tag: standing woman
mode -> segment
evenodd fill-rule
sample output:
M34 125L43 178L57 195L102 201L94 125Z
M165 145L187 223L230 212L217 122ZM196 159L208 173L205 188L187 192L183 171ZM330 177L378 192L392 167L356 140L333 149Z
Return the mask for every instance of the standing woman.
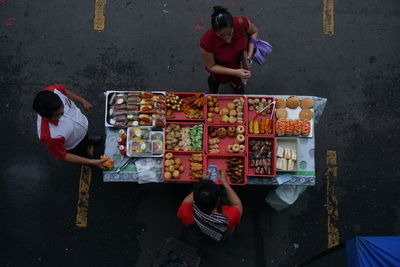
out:
M257 39L258 35L258 31L255 25L251 21L244 17L234 17L224 8L219 6L215 6L211 19L212 28L205 32L200 41L200 50L205 62L206 69L210 74L208 81L209 89L210 93L218 93L219 84L224 84L230 82L238 94L244 94L244 85L241 79L247 79L251 77L251 72L240 68L240 57L243 50L247 50L249 60L254 52L254 45L251 41Z

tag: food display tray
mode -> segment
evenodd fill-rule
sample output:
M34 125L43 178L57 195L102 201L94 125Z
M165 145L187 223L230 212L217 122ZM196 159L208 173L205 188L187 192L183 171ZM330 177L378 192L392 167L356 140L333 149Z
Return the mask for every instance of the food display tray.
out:
M204 122L207 116L206 111L206 100L204 99L203 112L203 118L201 119L195 119L187 118L185 113L182 111L174 111L174 117L172 118L167 118L167 121L172 121L170 122L177 121L187 121L200 122ZM180 92L170 92L178 96L185 101L185 98L200 94L203 98L205 98L205 94L203 93L198 93Z
M254 135L252 136L247 136L247 157L246 172L247 176L263 178L262 177L268 178L269 177L275 177L276 175L276 138L273 136L258 135ZM255 168L251 167L250 166L250 159L251 161L250 154L250 145L250 141L254 139L255 140L263 140L267 139L272 141L272 147L271 152L272 150L271 161L272 167L271 172L272 170L271 174L263 174L263 175L255 173Z
M277 135L275 136L280 137L290 137L305 138L309 138L313 137L314 133L314 119L315 113L314 108L309 109L314 113L313 117L310 121L310 133L308 136L296 135L297 136L291 135L280 135L282 136ZM299 119L299 115L301 110L300 104L296 109L292 109L287 107L285 109L287 110L288 114L287 119L291 119L294 120ZM276 126L276 120L275 122L275 128ZM299 99L300 100L304 98ZM275 111L276 112L276 108ZM275 114L276 117L276 113Z
M244 100L243 115L243 123L224 123L220 121L221 116L218 114L214 113L214 121L212 122L207 122L207 124L224 124L235 125L246 124L247 122L247 104L246 97L242 95L214 95L210 94L210 96L215 97L219 102L219 106L220 110L226 107L228 103L232 102L233 100L237 98L241 98ZM205 104L206 111L205 116L206 114L206 121L207 119L208 110L207 101ZM207 93L206 98L208 95Z
M165 135L164 130L158 131L152 130L150 126L141 126L137 127L128 127L127 130L126 152L127 157L163 157L163 156L165 149ZM136 141L150 142L150 153L130 153L132 143ZM152 137L156 134L160 134L162 135L162 139L163 145L162 143L163 150L164 151L160 152L153 153L153 138L154 140L158 140L160 139L155 139ZM132 136L132 130L133 128L137 128L145 130L149 132L149 135L147 139L133 139Z
M278 146L280 146L284 148L288 148L291 149L296 150L297 155L297 159L295 164L294 166L294 170L290 171L280 170L277 169L276 171L280 173L291 172L297 172L299 169L298 165L299 151L299 139L294 137L278 137L276 138L275 157L275 165L276 167L277 156L277 152Z
M244 178L243 176L244 182L242 183L235 183L231 182L229 175L227 175L228 183L231 185L244 185L247 183L246 170L247 160L245 155L236 155L238 154L230 155L223 155L207 154L206 157L206 169L208 169L208 166L212 165L216 165L218 169L222 169L227 170L227 161L228 159L238 157L243 159L244 167L243 172L244 170ZM217 178L216 184L220 184L220 183Z
M172 154L174 154L174 159L179 158L182 160L182 164L184 167L184 171L181 175L179 179L175 179L173 178L169 179L165 179L164 175L166 170L165 164L165 160L166 160L165 156L163 157L162 168L162 177L165 181L170 182L197 182L201 179L191 179L190 174L190 167L191 167L189 159L190 159L192 154L202 154L203 156L203 173L206 169L206 157L203 151L191 152L177 151L173 151Z
M220 155L233 156L237 155L244 156L247 152L246 139L247 133L246 126L243 124L211 124L206 126L205 135L206 133L206 145L205 150L208 155ZM209 136L209 133L210 129L215 128L224 127L226 128L231 126L236 128L236 127L241 125L244 126L245 130L244 137L245 135L245 140L243 144L244 146L245 144L246 151L243 153L233 153L227 152L227 149L228 145L232 145L235 144L235 138L237 137L230 137L226 136L225 138L220 138L219 148L220 152L218 153L210 153L209 150L209 142L210 138L214 138Z
M203 127L202 146L203 150L201 151L192 151L174 150L167 150L166 141L167 143L167 138L165 138L165 153L170 152L192 152L196 153L204 151L205 147L205 143L206 139L205 134L205 129L206 127L204 123L190 122L167 122L166 127L167 129L168 125L174 124L178 125L182 127L192 127L196 125L202 125Z
M252 119L253 121L257 114L255 110L251 111L249 110L249 106L250 106L248 102L249 99L264 99L273 101L276 100L272 97L262 97L248 96L246 97L247 117L247 131L249 136L258 135L256 134L251 134L248 132L249 128L249 124ZM263 118L269 119L272 127L272 133L268 134L264 133L265 134L257 134L259 135L266 136L271 135L275 135L275 113L276 107L275 109L275 104L273 104L269 107L271 107L271 112L264 115L259 114L256 120L259 120Z
M105 126L107 127L111 127L118 128L111 124L109 120L109 112L110 106L109 104L111 96L114 93L128 93L135 92L139 93L146 92L150 92L156 94L161 94L166 95L166 92L164 91L138 91L134 90L128 91L120 91L113 90L109 91L106 91L105 93L106 97L105 110ZM123 127L126 128L128 127Z

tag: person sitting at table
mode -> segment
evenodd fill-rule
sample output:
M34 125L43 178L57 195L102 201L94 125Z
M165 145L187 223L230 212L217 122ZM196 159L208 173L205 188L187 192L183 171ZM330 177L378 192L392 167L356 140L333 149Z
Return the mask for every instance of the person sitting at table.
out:
M191 238L196 243L215 243L220 244L230 239L231 235L237 224L239 224L243 210L241 201L227 181L226 170L218 169L218 178L226 192L229 205L221 205L221 199L218 186L213 181L209 180L209 173L205 174L204 178L197 184L194 191L185 197L177 212L177 216L182 222Z
M102 165L107 159L90 159L77 154L82 154L87 144L93 144L101 142L101 136L91 135L87 135L88 127L88 121L73 101L79 101L88 112L93 108L92 104L83 98L66 89L62 84L57 84L46 88L35 96L33 103L33 108L37 114L37 130L39 138L44 144L49 152L54 158L68 162L74 163L92 165L104 169Z

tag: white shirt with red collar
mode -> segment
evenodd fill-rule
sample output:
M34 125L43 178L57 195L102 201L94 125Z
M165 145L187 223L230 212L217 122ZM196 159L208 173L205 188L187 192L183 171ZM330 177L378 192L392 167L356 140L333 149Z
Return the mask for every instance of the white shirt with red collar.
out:
M45 145L53 157L57 159L63 160L67 154L66 150L70 150L74 148L82 141L86 134L88 129L88 121L79 108L66 95L66 88L61 84L57 84L46 88L43 90L51 91L59 96L64 105L64 113L60 119L55 121L46 118L42 118L39 114L37 120L37 129L39 138Z

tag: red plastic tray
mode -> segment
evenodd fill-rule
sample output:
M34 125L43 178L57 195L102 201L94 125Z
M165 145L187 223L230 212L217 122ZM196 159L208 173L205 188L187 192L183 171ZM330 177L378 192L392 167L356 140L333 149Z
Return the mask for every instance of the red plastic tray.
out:
M276 138L272 136L258 135L252 135L254 136L249 136L246 138L247 144L247 152L248 150L247 159L246 170L246 174L247 176L258 177L275 177L276 175ZM250 165L250 147L249 149L250 144L250 140L252 140L253 139L269 139L273 141L272 144L272 157L271 161L272 167L272 174L270 175L263 175L255 174L255 168L251 168Z
M206 162L206 158L205 154L201 151L197 152L170 152L174 154L174 159L178 158L182 159L182 164L185 168L179 179L165 179L164 175L165 171L165 153L164 155L162 165L162 178L166 181L170 182L171 181L193 182L197 182L201 179L191 179L189 174L190 168L190 162L189 160L192 154L202 154L203 156L203 172L207 167Z
M246 139L246 126L243 124L214 124L210 125L207 125L206 128L206 132L205 130L206 136L205 140L206 142L206 150L205 150L208 155L228 155L226 156L245 155L247 152ZM219 147L220 151L219 153L210 153L209 150L209 146L208 142L212 137L209 136L209 130L213 128L225 127L226 128L231 126L232 127L236 127L241 125L244 126L245 130L244 137L245 135L245 140L243 144L245 145L246 149L245 153L231 153L227 152L227 149L228 145L232 145L235 144L235 137L227 137L220 139Z
M245 155L236 155L238 154L230 155L220 155L208 154L206 157L206 168L207 170L209 165L215 165L219 168L217 169L222 169L226 170L227 168L227 164L226 160L230 158L239 157L243 158L244 166L244 183L232 183L229 176L227 177L228 179L228 183L232 185L244 185L247 183L246 170L247 160ZM220 183L217 179L216 183L220 185Z
M204 123L188 122L187 123L183 122L167 122L165 129L171 124L175 124L185 127L191 127L197 125L202 125L203 127L203 133L202 146L203 150L201 151L184 151L178 150L180 151L171 150L167 150L166 147L166 143L167 139L166 137L167 133L165 131L165 147L164 151L169 152L195 152L195 153L204 151L205 147L205 140L206 142L205 131L206 126Z
M167 118L167 121L189 121L204 122L207 118L206 109L206 105L207 104L203 105L203 118L201 119L193 119L187 118L185 113L183 111L179 112L178 111L174 111L174 118ZM185 101L185 98L193 96L197 94L200 94L205 98L205 94L203 93L198 93L180 92L170 92L178 96ZM204 103L206 103L206 98L204 101Z
M246 124L248 115L247 114L247 104L246 97L245 97L241 95L212 95L210 96L216 97L219 101L219 108L221 109L226 107L228 103L232 102L234 99L239 98L243 98L244 100L243 119L243 123L222 123L220 120L220 115L215 113L214 114L214 121L212 122L207 122L208 106L206 102L205 106L206 110L205 116L207 117L205 119L208 124L224 124L235 125ZM208 95L207 93L206 97L206 99ZM207 103L207 98L206 101Z
M259 121L263 118L265 118L270 119L270 123L272 123L272 133L270 134L250 134L249 132L249 136L254 136L258 135L267 136L274 136L275 134L275 112L272 112L272 114L268 112L266 116L259 114L256 120ZM248 97L246 98L247 118L247 125L249 125L250 120L254 120L255 116L257 115L255 111L252 111L248 110L249 105L248 102L249 99L265 99L273 101L276 100L272 97ZM271 105L271 110L275 110L274 111L277 109L274 109L274 105ZM247 132L249 128L247 126Z

